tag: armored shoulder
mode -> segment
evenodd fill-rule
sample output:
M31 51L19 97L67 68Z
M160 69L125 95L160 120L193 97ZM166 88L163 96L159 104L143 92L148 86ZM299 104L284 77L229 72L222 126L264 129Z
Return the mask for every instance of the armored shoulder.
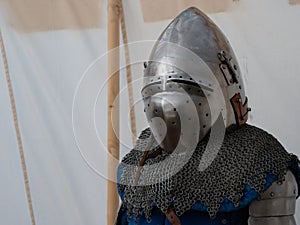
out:
M294 174L290 171L288 171L285 176L285 179L281 182L275 182L256 200L252 202L249 208L249 225L280 225L284 224L295 225L296 223L294 217L296 205L296 199L298 195L298 186Z

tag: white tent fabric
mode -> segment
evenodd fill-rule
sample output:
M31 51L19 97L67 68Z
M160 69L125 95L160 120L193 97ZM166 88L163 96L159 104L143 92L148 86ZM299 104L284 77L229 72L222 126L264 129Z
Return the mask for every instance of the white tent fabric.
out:
M106 58L101 56L106 53L107 34L105 26L94 27L41 30L33 32L20 31L11 24L5 6L0 4L0 23L7 55L19 120L37 225L87 225L106 224L106 139L107 117ZM290 152L300 155L299 123L300 107L299 85L300 31L297 24L300 19L300 7L296 1L280 0L275 2L271 0L239 0L229 11L209 15L222 29L232 44L240 62L252 111L249 122L265 129L277 137ZM20 161L5 77L2 57L0 63L0 180L1 184L0 203L0 212L1 224L17 225L18 224L29 225L30 221ZM170 20L166 20L150 23L144 23L140 0L132 0L123 2L129 42L142 43L146 41L155 40ZM126 78L123 69L121 75L121 88L125 88L121 97L121 154L126 154L132 144L129 131L129 113L128 98L126 94ZM138 102L136 112L138 132L147 126L143 113L142 103ZM131 57L147 60L152 41L146 43L147 51L133 52L134 47L130 50ZM133 81L142 77L142 63L138 63L133 66ZM106 1L101 9L102 24L106 24ZM140 85L134 87L134 98L139 101ZM295 220L300 224L299 202ZM82 16L79 10L77 18L79 22Z

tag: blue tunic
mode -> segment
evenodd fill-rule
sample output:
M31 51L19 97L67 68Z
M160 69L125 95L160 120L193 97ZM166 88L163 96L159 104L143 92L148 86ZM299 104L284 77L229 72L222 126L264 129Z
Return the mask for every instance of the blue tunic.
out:
M217 197L218 193L211 191L209 200L206 199L206 205L201 203L202 196L196 198L199 200L192 205L185 205L185 207L190 209L182 214L178 213L182 225L194 225L198 224L205 225L220 225L224 224L233 225L247 225L248 216L248 208L252 201L259 197L259 193L248 183L251 181L259 182L260 187L259 191L265 191L278 179L277 175L282 176L285 169L291 170L295 176L299 187L300 185L300 177L299 160L294 156L285 151L285 150L277 140L266 132L258 128L248 125L246 125L241 128L234 131L226 133L224 140L224 150L220 149L219 157L214 160L224 166L224 160L231 165L230 171L238 173L244 172L244 177L253 175L258 176L255 171L263 175L268 174L264 180L247 179L237 190L231 188ZM131 209L135 207L135 202L129 196L130 202L126 198L124 202L124 195L128 196L133 195L129 186L127 190L118 185L119 194L125 206L121 208L118 216L117 225L165 225L170 224L164 213L160 210L166 210L167 208L161 206L161 199L153 197L149 194L147 204L139 203L138 206L142 205L147 206L152 204L153 208L149 222L147 220L144 211L148 214L150 209L139 207L139 214ZM214 211L215 218L213 219L209 216L207 204L215 202L214 197L223 198L220 202L221 206ZM134 162L137 166L142 152L135 150L125 156L125 161L131 159L127 162ZM204 141L199 143L193 156L196 162L202 154L202 150L206 147L206 142ZM232 198L231 191L237 191L242 196L235 204L227 199L226 195ZM255 164L246 164L251 167L250 173L246 174L244 166L234 166L240 163L247 163L247 158L244 157L249 157L250 162L254 163L253 158L255 158ZM229 179L233 182L238 182L232 174L227 177L224 174L214 181L221 185L224 179ZM181 171L191 170L191 172L200 178L202 174L197 172L193 164L189 164L189 167L184 167ZM150 130L146 129L141 135L139 140L146 142L148 141L147 137L150 136ZM126 174L126 170L121 167L126 164L120 164L118 171L118 181L120 181L122 176ZM203 181L210 181L205 177L201 183L195 182L197 186L193 188L205 188L205 190L209 190ZM176 206L176 200L178 196L174 195L173 198L167 199L167 204L171 206ZM181 176L181 183L178 184L182 191L186 181ZM233 160L229 157L235 154L241 156ZM212 173L219 169L218 163L215 163L215 170L210 171ZM130 207L127 214L126 206ZM270 168L264 167L268 163ZM191 190L188 186L185 190ZM164 195L164 192L158 194ZM131 215L134 212L135 216ZM176 213L176 207L174 209Z
M221 207L215 219L210 218L207 212L207 207L200 202L193 205L191 210L186 211L183 215L179 217L181 225L225 225L247 225L247 221L249 216L248 211L248 207L252 201L256 199L260 195L255 190L248 185L245 185L243 196L238 207L235 207L230 201L225 198ZM128 222L128 217L126 209L120 209L117 220L117 225L171 225L164 213L159 210L158 208L154 207L151 214L151 220L147 221L144 215L140 214L136 221L131 217ZM291 163L288 168L293 172L297 181L299 187L300 185L300 168L296 164ZM265 190L269 188L277 179L276 175L268 174L265 184ZM119 165L118 174L118 181L122 173L122 169ZM123 202L124 193L118 188L121 199Z

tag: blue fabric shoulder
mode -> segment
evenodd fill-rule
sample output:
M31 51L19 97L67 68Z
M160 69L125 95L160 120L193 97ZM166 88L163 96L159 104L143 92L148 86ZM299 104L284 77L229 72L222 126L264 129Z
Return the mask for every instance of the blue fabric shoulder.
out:
M259 197L259 193L255 191L256 190L249 185L246 185L243 192L243 196L238 206L236 206L230 201L225 197L221 206L219 212L230 212L237 211L243 208L248 207L251 203L253 201ZM269 188L272 184L274 182L278 179L275 175L269 174L267 177L265 185L265 190ZM192 209L199 211L207 211L207 207L204 205L199 201L197 202L192 207Z

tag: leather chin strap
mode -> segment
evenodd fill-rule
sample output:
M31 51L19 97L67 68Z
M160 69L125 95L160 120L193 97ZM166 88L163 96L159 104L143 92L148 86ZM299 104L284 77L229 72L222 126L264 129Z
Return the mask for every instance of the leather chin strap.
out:
M169 208L165 214L167 218L172 225L181 225L180 219L178 217L174 211L170 206Z
M162 150L163 149L159 148L151 154L149 154L149 151L152 146L154 142L154 138L152 135L151 140L147 146L141 160L140 161L138 169L136 173L135 180L135 186L136 184L137 186L140 175L140 172L142 168L142 167L147 159L148 158L152 158L157 156ZM178 217L174 211L173 208L169 207L166 213L165 212L166 217L172 225L181 225L181 223Z
M134 184L137 185L138 183L139 178L140 176L140 172L142 168L142 167L145 163L145 162L148 157L149 150L150 150L154 142L154 138L153 135L151 135L151 139L147 146L146 147L146 148L143 155L141 160L140 160L138 168L135 176L135 180Z
M248 107L248 101L247 96L244 103L243 104L242 99L240 93L236 93L230 100L231 103L233 108L236 120L236 124L239 126L241 126L247 122L248 116L248 112L251 111L251 108Z

